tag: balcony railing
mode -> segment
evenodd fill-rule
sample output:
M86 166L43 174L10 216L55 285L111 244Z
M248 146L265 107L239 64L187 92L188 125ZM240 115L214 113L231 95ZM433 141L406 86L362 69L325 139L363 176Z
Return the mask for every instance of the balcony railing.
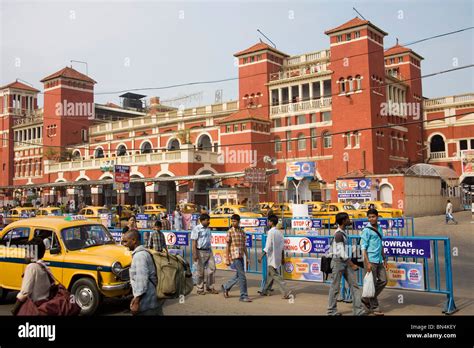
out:
M437 159L446 158L446 152L444 151L440 152L431 152L430 155L430 159Z
M286 69L286 70L275 73L270 74L270 82L275 81L297 77L307 75L317 74L328 70L328 66L325 62L324 64L317 64L306 67L296 68L291 69L291 68Z
M65 171L72 171L96 169L103 167L109 167L115 165L150 165L174 162L187 163L193 163L195 162L217 164L219 154L214 152L206 151L201 151L192 148L173 151L160 152L144 154L137 154L126 156L76 160L63 162L50 163L49 161L44 161L45 173L49 173Z
M271 115L286 113L292 113L302 111L306 111L316 109L327 108L331 106L332 101L331 97L322 98L288 104L273 106L271 108Z
M15 148L19 148L28 147L36 145L42 145L43 141L43 139L41 138L36 138L38 139L22 140L15 140L14 146Z
M442 97L438 98L430 99L424 101L424 107L433 107L440 106L445 104L466 103L470 102L474 102L474 93L470 93L466 94L453 96Z
M314 52L288 58L285 63L287 63L284 65L292 66L321 59L330 58L330 50L324 50L322 51Z

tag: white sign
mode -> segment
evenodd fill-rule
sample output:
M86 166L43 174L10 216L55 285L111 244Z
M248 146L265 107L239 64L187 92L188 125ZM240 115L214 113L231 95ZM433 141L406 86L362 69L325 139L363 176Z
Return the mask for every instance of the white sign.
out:
M301 237L287 237L284 241L284 251L290 252L303 253L307 253L311 252L311 250L312 244L310 239L309 238Z
M312 227L312 220L310 219L292 219L292 229L297 229L295 228L302 229L311 229Z
M212 233L211 240L211 247L216 247L221 248L226 247L226 239L227 233L223 232L219 232L215 233Z
M110 214L100 214L100 218L102 223L105 227L111 227L112 223L111 219L112 215Z
M257 218L241 218L240 222L240 226L243 227L258 227L259 225L259 219Z
M292 204L293 217L309 217L308 205L306 204Z

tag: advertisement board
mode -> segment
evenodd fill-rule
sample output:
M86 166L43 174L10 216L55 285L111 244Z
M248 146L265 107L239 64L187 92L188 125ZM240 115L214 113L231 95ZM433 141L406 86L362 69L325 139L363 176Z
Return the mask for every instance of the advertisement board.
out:
M321 258L306 258L286 257L283 268L283 279L294 280L306 281L319 282L323 282L324 278L321 269Z
M389 261L387 264L387 281L388 279L387 287L417 290L421 291L425 290L424 274L423 263L415 263L401 262Z
M329 243L327 238L321 238L309 236L307 237L285 237L284 242L284 252L305 253L325 253L329 247Z
M316 166L315 162L311 161L307 162L288 162L287 165L287 176L289 179L293 179L300 180L304 178L309 177L313 178L316 174Z

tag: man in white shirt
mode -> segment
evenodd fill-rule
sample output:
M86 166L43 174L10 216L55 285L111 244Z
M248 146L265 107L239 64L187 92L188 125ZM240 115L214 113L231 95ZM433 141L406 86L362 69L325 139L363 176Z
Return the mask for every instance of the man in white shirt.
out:
M282 276L279 274L278 270L284 263L284 239L282 231L277 229L278 221L278 217L274 215L268 216L268 222L270 229L268 232L266 243L263 254L258 260L260 264L264 256L267 256L267 279L264 288L258 293L262 296L268 296L274 282L277 283L283 296L283 299L295 298L293 292L287 288Z
M448 222L452 220L455 224L459 224L458 223L454 218L453 214L453 206L449 199L448 201L447 199L446 214L446 224L448 224Z

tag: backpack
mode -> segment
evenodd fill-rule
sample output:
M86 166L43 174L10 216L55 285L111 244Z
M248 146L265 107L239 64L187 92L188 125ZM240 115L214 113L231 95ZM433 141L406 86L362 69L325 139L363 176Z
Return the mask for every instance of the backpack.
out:
M156 296L160 299L167 299L178 298L182 295L186 296L193 290L193 282L191 270L188 262L178 255L169 254L168 250L166 249L160 252L152 250L146 250L152 256L158 280L158 284L153 284L156 288Z
M321 270L325 276L325 280L329 279L328 278L328 275L332 273L331 262L333 257L323 256L321 258Z

